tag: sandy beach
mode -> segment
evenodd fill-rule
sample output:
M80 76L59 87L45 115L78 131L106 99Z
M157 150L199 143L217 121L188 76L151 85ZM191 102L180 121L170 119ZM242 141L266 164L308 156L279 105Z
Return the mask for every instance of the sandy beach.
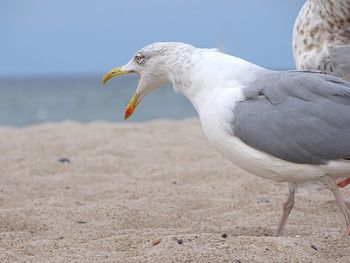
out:
M284 236L279 238L273 237L281 211L281 205L287 195L287 186L255 177L243 171L222 157L206 140L197 119L188 119L181 121L156 121L144 123L97 123L85 124L70 122L37 125L24 128L0 128L0 262L243 262L350 262L350 238L344 237L345 225L343 217L330 192L317 186L299 190L296 197L296 205L289 218ZM350 187L341 190L346 199L350 201Z

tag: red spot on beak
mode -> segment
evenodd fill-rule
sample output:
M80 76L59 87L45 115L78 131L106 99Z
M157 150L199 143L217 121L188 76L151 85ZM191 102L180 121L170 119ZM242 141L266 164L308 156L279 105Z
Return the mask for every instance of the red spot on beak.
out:
M125 109L124 118L126 121L133 113L135 108L129 106Z

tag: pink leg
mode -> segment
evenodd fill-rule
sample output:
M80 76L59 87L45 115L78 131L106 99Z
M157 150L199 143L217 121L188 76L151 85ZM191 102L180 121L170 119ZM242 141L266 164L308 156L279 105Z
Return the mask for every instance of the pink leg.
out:
M348 186L346 185L350 184L350 177L349 177L345 179L344 179L337 183L337 186L342 188Z
M350 213L346 204L334 180L329 176L325 176L324 179L325 182L328 187L332 192L345 218L347 228L345 233L346 235L350 235Z
M283 211L281 219L280 219L276 234L276 236L279 236L283 234L284 228L288 217L294 205L294 197L295 191L296 189L294 184L289 184L289 192L288 197L286 201L283 205Z

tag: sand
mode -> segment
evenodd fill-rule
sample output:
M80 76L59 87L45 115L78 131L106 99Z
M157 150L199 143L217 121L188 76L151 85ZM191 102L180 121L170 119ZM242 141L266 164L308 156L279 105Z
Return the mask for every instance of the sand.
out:
M317 187L302 190L297 194L295 207L287 223L285 235L281 237L273 237L281 211L281 205L287 194L287 186L253 176L241 170L222 157L206 140L196 118L182 121L156 121L147 123L131 124L98 123L84 124L69 122L54 124L44 124L20 129L0 128L0 262L350 262L350 238L344 237L345 225L343 217L332 196L327 190ZM350 201L350 187L342 191L346 199Z

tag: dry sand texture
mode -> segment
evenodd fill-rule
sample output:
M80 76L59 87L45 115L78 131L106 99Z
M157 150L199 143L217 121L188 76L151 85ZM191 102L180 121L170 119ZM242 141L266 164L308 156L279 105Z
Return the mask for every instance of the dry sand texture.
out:
M141 124L112 124L104 123L82 124L74 123L46 124L20 129L0 128L0 262L350 262L350 239L343 236L345 225L343 217L330 192L321 189L303 190L297 194L296 205L287 223L285 236L277 238L272 236L281 213L281 205L287 195L287 186L258 178L240 170L215 151L204 138L198 121L194 119L180 121L158 121ZM350 200L350 186L341 192Z

